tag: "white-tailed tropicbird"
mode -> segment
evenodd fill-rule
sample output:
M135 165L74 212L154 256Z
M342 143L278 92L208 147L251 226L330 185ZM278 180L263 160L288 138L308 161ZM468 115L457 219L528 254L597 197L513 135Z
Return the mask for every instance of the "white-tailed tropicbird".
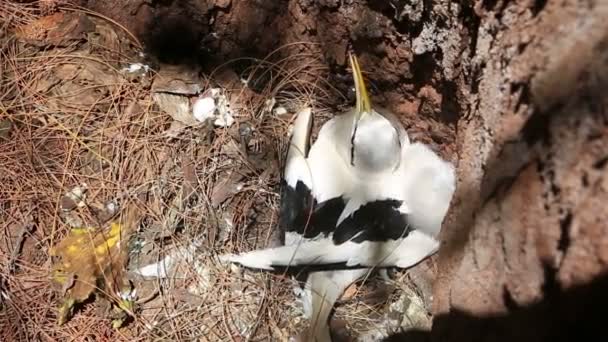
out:
M312 119L311 108L304 109L297 114L288 151L282 183L280 225L285 233L285 245L236 255L228 255L222 259L252 268L269 270L297 266L324 266L325 270L310 272L305 288L305 311L311 319L310 341L330 341L328 318L335 302L347 287L374 267L411 267L436 251L439 245L437 237L455 189L455 177L452 165L442 159L423 143L411 143L401 123L389 112L372 108L357 59L351 55L350 60L353 72L357 99L355 108L326 122L321 129L315 143L308 149Z

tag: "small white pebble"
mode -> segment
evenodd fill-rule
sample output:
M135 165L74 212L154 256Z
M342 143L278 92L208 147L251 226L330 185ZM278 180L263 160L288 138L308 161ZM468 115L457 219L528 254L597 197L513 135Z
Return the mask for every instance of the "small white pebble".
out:
M132 63L134 64L130 64L129 67L123 68L122 70L123 72L134 73L139 71L143 69L146 72L150 71L149 70L149 66L141 63Z
M214 122L214 125L218 127L230 127L234 122L235 121L232 115L228 114L226 114L222 116L217 118Z
M221 89L219 88L211 88L210 91L210 93L212 97L216 97L221 93Z
M110 201L106 203L106 209L108 213L112 213L113 214L117 212L118 210L118 206L114 201Z
M242 274L241 273L241 268L234 264L230 264L230 271L235 274L238 275Z
M130 72L135 72L141 70L143 68L142 64L136 63L130 65L127 70Z
M274 114L277 115L283 115L287 113L287 110L283 107L281 106L274 109Z

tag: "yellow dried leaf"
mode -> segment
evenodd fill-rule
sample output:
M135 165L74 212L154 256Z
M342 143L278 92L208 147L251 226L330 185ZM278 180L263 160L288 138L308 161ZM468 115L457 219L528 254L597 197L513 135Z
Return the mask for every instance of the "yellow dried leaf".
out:
M58 258L53 267L53 281L63 289L64 299L59 311L59 323L63 324L70 316L74 305L84 301L97 291L99 285L112 293L116 284L123 282L124 268L127 251L120 248L122 239L123 227L117 223L112 223L109 230L97 230L93 228L73 228L68 235L51 250L51 255Z
M64 301L59 310L59 324L61 325L65 323L71 315L73 307L75 303L74 299L69 298Z
M113 321L113 326L121 326L132 313L133 302L131 285L125 277L125 269L128 258L128 239L135 230L140 214L137 206L128 206L121 218L122 225L116 222L111 223L109 229L98 229L89 227L72 229L66 237L50 250L50 254L56 258L53 265L53 282L61 287L63 298L59 311L59 324L65 323L71 315L75 305L85 300L93 294L110 301L119 313L118 319ZM120 299L115 298L118 292Z
M117 329L123 326L129 317L128 314L133 311L134 301L130 299L122 299L118 301L118 304L113 307L113 315L116 317L112 321L113 328Z

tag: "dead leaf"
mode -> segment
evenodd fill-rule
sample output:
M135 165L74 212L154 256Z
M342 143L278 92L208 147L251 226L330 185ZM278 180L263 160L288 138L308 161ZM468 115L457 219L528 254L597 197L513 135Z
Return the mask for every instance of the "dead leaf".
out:
M93 84L105 86L115 86L121 83L121 78L116 70L98 61L83 59L74 59L74 61L62 63L53 70L56 76L63 80L72 80L76 78L81 82L85 84Z
M16 34L17 38L28 40L40 40L44 39L49 31L54 28L58 26L58 23L64 19L65 13L56 13L52 15L45 16L17 29Z
M245 155L245 154L236 141L235 141L231 139L228 143L222 145L220 151L221 154L226 156L226 158L231 159L239 159L240 157Z
M151 89L153 93L166 93L180 95L193 96L199 94L202 90L202 80L197 69L188 68L180 66L176 66L164 65L156 75Z
M205 302L204 297L197 295L193 294L185 289L176 289L172 294L176 300L194 306L200 306L204 304Z
M240 173L234 172L229 172L226 176L224 173L224 177L217 182L212 191L211 200L212 206L215 208L219 207L222 203L232 196L237 193L242 189L243 185L240 181L244 178Z
M87 185L83 183L82 185L73 188L64 195L61 200L61 209L65 211L69 211L74 209L77 207L81 207L85 206L86 193L87 189Z
M105 64L98 61L81 58L74 58L58 65L49 72L41 76L39 81L35 83L33 88L36 92L49 93L48 103L50 108L55 110L62 111L68 108L73 108L81 110L88 110L93 106L106 105L107 101L106 98L110 91L126 81L119 73L118 71Z
M87 15L79 13L70 13L61 21L57 27L49 32L47 36L47 41L52 44L59 46L63 44L67 45L71 41L84 39L87 33L95 31L95 24L89 19Z
M351 284L344 292L341 298L341 300L345 301L354 298L358 291L358 288L356 284Z
M52 73L42 75L42 76L34 80L32 87L33 92L38 93L44 94L48 92L53 87L61 82L61 79L57 77Z
M16 33L17 37L38 45L66 46L75 41L81 40L85 38L86 34L95 30L95 25L85 14L79 13L55 13L55 14L43 17L18 29Z
M12 122L7 119L2 119L4 120L0 120L0 140L4 140L8 139L12 126Z
M167 93L154 93L152 96L153 99L160 108L163 111L170 115L174 120L179 122L186 126L194 126L201 123L193 117L192 111L192 107L190 103L190 99L186 96Z
M176 120L172 121L170 126L167 130L163 132L163 135L169 138L176 138L189 126L179 121Z
M104 296L115 294L117 289L121 289L125 286L126 278L124 277L128 251L125 247L137 221L137 211L131 208L126 214L122 224L114 221L108 229L101 230L89 227L72 229L67 236L50 250L50 254L56 259L53 265L53 282L61 288L64 293L62 306L60 306L58 322L63 325L72 315L74 305L83 302L95 293ZM104 291L97 291L99 283Z
M185 153L184 153L182 157L182 172L184 179L182 187L182 206L184 206L189 197L192 195L198 186L198 183L195 170L194 164L191 158Z
M174 119L188 126L193 126L201 123L193 117L192 110L191 97L195 96L202 91L202 81L197 70L189 69L177 66L164 66L155 77L151 88L154 100L160 108Z
M123 114L127 117L130 117L140 115L144 113L144 110L142 106L137 100L130 102L127 106L125 110L125 114Z
M53 71L54 75L58 78L63 81L72 80L77 77L78 73L81 68L78 64L74 63L73 64L67 63L63 63L54 68Z
M51 89L55 96L48 99L48 103L51 108L60 111L64 110L66 107L84 110L88 110L93 106L101 101L106 95L90 87L84 88L84 87L73 82L64 82Z
M110 86L115 87L120 84L122 80L117 70L112 68L105 64L97 61L91 60L83 60L79 61L81 70L77 78L81 81L89 82L93 84L104 86Z
M104 22L97 24L96 30L97 34L95 37L89 37L89 42L97 46L100 46L106 49L116 53L120 53L121 49L121 43L118 35L112 26L108 25Z

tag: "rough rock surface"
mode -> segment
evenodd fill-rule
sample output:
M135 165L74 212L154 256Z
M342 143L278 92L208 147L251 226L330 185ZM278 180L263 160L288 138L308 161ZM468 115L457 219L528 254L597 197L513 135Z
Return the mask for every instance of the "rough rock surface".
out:
M210 68L234 57L264 57L282 46L275 56L312 53L324 56L329 84L346 94L352 81L347 74L347 51L357 52L371 85L375 102L398 112L414 138L428 142L457 164L458 189L443 231L443 245L438 258L437 278L433 291L434 328L430 336L435 340L455 341L536 340L564 338L577 329L578 338L595 329L589 316L595 309L607 306L605 291L598 293L608 270L608 201L608 104L601 91L608 83L608 3L600 0L504 0L450 1L446 0L332 1L294 0L285 1L171 0L131 2L110 8L89 0L80 3L115 18L136 34L160 60L183 63L195 61ZM294 44L303 41L315 44Z

